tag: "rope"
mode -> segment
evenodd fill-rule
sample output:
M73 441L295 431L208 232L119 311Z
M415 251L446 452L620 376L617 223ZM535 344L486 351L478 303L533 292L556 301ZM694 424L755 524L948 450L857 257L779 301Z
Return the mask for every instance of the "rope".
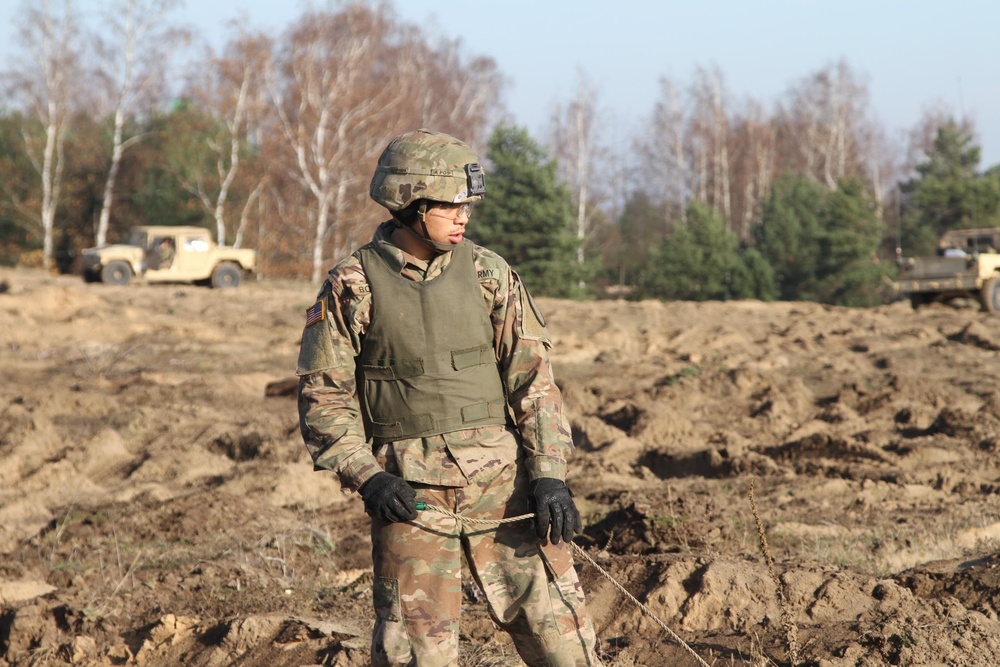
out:
M697 662L702 667L710 667L688 644L665 624L650 608L640 601L619 583L582 548L571 540L568 544L582 557L598 570L612 585L662 628L674 641L688 652ZM504 524L533 519L535 514L531 513L496 520L467 518L444 508L423 502L416 502L416 509L434 511L448 516L456 520L460 525L464 524L498 526Z

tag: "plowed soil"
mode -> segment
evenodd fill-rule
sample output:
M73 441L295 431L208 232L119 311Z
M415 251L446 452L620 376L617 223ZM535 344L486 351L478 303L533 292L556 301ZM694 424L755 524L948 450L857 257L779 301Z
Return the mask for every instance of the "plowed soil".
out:
M587 526L575 542L654 615L645 614L588 561L578 563L606 666L695 664L730 665L814 665L818 666L937 665L996 667L1000 659L1000 321L967 304L849 309L802 303L574 302L540 299L555 341L553 360L577 441L570 478ZM0 269L0 665L365 666L372 617L369 526L358 498L343 494L329 473L314 472L298 432L292 377L303 320L316 290L303 284L252 283L222 291L183 285L114 287L20 269ZM507 639L495 630L473 583L466 586L461 665L481 667L521 664Z

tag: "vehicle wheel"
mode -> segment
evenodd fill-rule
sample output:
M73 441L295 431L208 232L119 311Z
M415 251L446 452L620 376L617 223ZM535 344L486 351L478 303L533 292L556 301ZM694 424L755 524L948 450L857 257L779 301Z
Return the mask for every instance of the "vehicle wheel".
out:
M986 281L981 290L980 295L980 301L983 311L996 315L1000 313L1000 276L994 276Z
M101 278L104 283L112 285L127 285L132 276L132 272L131 268L127 262L116 260L108 263L101 271Z
M216 267L212 274L211 281L212 288L232 288L236 287L240 284L242 275L239 267L231 263L223 263Z

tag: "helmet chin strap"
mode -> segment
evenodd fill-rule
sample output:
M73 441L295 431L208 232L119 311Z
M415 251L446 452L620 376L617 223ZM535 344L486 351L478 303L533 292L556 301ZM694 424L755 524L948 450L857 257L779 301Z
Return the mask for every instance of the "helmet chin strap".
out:
M436 253L441 254L453 251L456 245L451 243L443 243L432 240L429 236L424 218L426 211L426 205L421 204L417 212L417 217L422 228L422 234L414 230L416 223L412 225L407 225L399 224L400 227L414 236Z

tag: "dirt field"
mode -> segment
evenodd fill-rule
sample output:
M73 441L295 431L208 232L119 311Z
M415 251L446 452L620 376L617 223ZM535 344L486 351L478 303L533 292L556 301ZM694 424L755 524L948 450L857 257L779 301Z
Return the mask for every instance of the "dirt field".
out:
M1000 323L970 306L934 306L915 312L903 303L864 311L790 303L578 303L542 299L556 343L554 361L578 443L570 477L587 525L577 542L710 665L942 665L996 667L1000 654ZM343 495L329 474L313 472L298 432L294 397L279 385L293 373L305 308L313 302L311 286L250 284L230 292L178 285L113 287L23 270L0 269L0 665L365 666L371 615L368 522L358 498ZM592 564L579 565L607 666L696 665L698 661L609 583ZM463 625L463 665L485 667L521 664L469 585ZM762 549L755 508L769 549Z

